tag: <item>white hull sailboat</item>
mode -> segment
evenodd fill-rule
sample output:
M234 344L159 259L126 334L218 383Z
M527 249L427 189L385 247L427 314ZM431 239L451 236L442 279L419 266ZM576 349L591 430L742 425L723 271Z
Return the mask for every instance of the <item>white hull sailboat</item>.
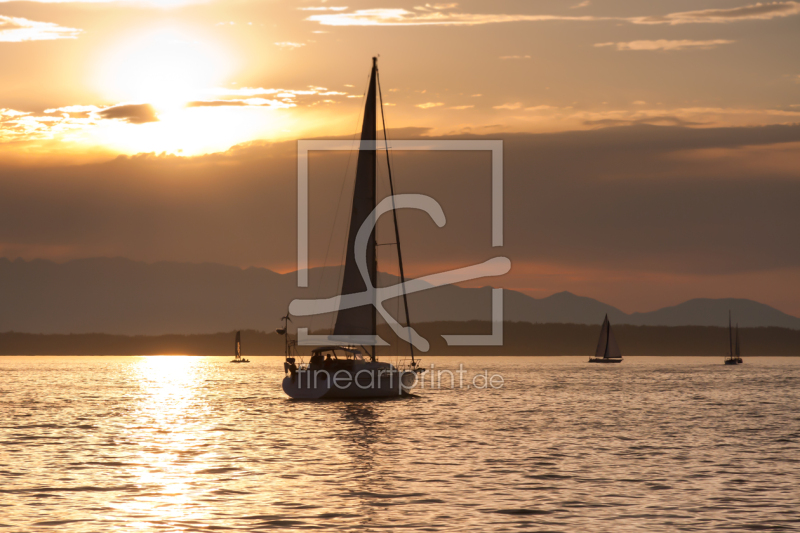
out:
M353 346L331 345L314 349L309 363L297 362L294 354L290 354L287 341L285 372L282 388L287 395L296 399L374 398L408 395L416 382L416 374L421 371L410 343L411 359L408 368L400 369L391 364L377 360L377 346ZM376 207L377 171L377 111L380 93L377 59L374 57L366 100L361 136L362 147L359 151L341 291L342 295L362 293L368 289L359 269L356 254L356 240L362 226L373 219ZM377 318L375 305L364 305L359 307L339 308L332 337L377 338ZM366 269L374 287L378 273L375 234L374 230L366 246ZM397 250L401 287L405 281L396 213L393 212L394 227ZM390 191L394 194L387 142L387 166ZM406 325L410 328L407 296L403 288ZM382 97L380 108L383 117ZM386 131L384 118L384 136Z
M610 325L607 314L606 315L602 327L596 350L595 357L589 360L590 363L621 363L623 359L618 345Z
M289 374L283 380L283 389L286 394L295 399L317 400L322 399L353 399L407 396L417 380L415 374L412 370L399 370L389 363L370 360L363 357L360 349L349 347L331 346L318 348L313 351L310 363L294 369L289 368Z

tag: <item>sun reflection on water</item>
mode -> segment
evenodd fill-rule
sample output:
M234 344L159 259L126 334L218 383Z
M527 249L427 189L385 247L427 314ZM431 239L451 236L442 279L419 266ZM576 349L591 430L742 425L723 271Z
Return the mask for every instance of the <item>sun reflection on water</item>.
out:
M170 521L195 520L209 518L201 506L197 505L196 473L209 469L217 455L207 440L207 433L214 421L202 391L207 375L214 370L200 357L172 356L147 356L131 369L131 377L140 387L137 404L133 408L132 422L125 430L126 440L135 443L137 451L127 465L127 474L142 492L135 498L119 501L117 507L131 516L140 516L147 519L130 523L131 528L148 529L155 522L166 520Z
M491 367L508 376L504 390L426 390L415 398L374 401L298 402L288 400L279 388L284 374L282 358L254 358L250 365L229 365L230 357L52 357L0 361L0 520L11 531L68 531L78 533L137 531L393 530L502 531L560 526L566 531L592 531L599 522L616 531L741 530L747 523L778 530L798 517L795 481L799 474L796 420L800 402L800 364L795 358L748 360L746 372L733 372L716 358L631 358L615 369L588 369L583 358L465 358L466 369ZM692 511L676 515L676 505Z

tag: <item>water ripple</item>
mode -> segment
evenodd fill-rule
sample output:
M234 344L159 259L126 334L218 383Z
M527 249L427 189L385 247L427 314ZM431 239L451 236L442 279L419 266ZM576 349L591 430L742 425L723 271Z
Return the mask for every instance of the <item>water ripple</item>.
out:
M0 526L7 531L264 531L268 530L415 531L791 531L800 520L796 484L800 476L800 361L792 359L749 358L743 367L725 368L717 358L630 358L614 368L594 368L582 358L426 358L440 368L457 368L459 361L475 374L485 368L505 376L503 390L448 389L419 391L415 398L384 401L307 403L287 400L279 389L283 371L281 358L257 358L249 365L228 365L227 358L53 357L7 357L0 361Z

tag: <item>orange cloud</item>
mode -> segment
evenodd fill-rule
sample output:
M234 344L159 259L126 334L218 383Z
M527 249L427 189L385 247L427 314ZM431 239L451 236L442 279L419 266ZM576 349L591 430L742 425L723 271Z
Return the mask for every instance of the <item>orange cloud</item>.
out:
M640 40L628 42L618 42L598 43L593 46L598 47L616 47L617 50L622 51L628 50L643 51L665 50L669 51L673 50L698 49L710 49L725 44L731 44L736 41L723 39L699 41L695 40Z
M793 1L785 1L781 2L758 3L740 7L723 9L709 9L674 13L658 17L644 17L630 20L637 24L672 24L670 25L693 23L727 23L746 20L767 20L778 17L785 17L800 14L800 3Z
M516 22L579 21L617 21L647 25L668 24L672 25L694 23L727 23L748 20L764 20L800 14L800 3L793 1L760 3L735 8L702 10L673 13L661 16L636 16L632 17L606 16L581 16L484 13L462 13L449 10L457 5L451 4L438 8L415 8L414 12L401 8L382 8L357 10L348 13L344 12L317 14L310 16L307 20L330 26L412 26L457 25L464 26ZM584 7L587 3L572 7Z

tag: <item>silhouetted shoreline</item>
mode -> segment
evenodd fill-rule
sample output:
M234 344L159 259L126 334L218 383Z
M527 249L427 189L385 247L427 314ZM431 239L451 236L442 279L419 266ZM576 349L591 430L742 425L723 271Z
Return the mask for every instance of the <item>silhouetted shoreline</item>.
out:
M156 355L171 354L194 355L231 355L235 331L208 334L141 336L103 334L37 334L10 332L0 333L0 355ZM497 356L506 355L589 355L594 353L599 326L578 324L535 324L520 322L504 323L504 346L446 346L441 334L488 334L492 331L490 322L433 322L416 325L417 331L431 343L430 351L421 355ZM728 347L728 329L723 327L683 326L674 327L618 325L615 330L621 349L627 355L666 356L724 356ZM800 331L782 328L740 328L743 353L749 356L800 356ZM283 351L283 339L274 332L242 330L243 353L247 355L280 355ZM399 348L391 347L379 348L379 355L394 356L407 354L407 345L401 342ZM389 342L396 342L394 334L383 324L379 329L379 335ZM301 347L301 353L307 353L310 349Z

